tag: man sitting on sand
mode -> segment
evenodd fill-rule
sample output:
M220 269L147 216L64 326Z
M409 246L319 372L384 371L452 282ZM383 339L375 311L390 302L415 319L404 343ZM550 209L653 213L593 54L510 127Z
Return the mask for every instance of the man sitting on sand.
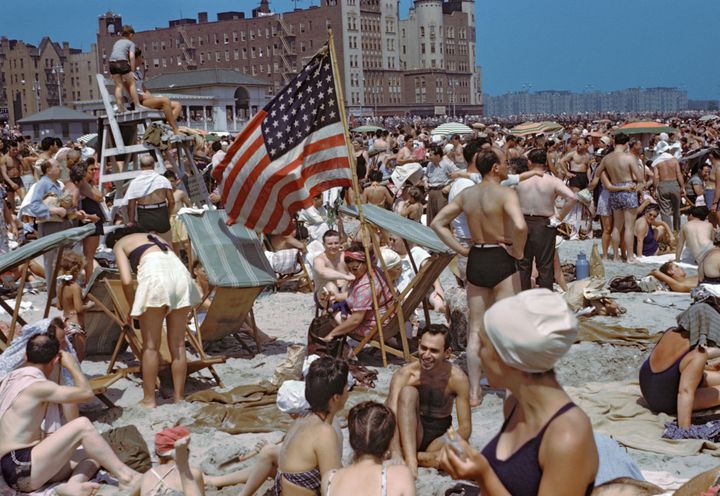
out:
M49 434L42 432L42 424L50 404L79 403L89 401L93 396L92 388L72 355L61 350L57 338L51 334L38 334L29 340L26 348L27 366L14 371L0 382L0 463L3 478L12 489L25 492L36 491L47 483L68 480L82 486L97 470L99 464L119 480L121 494L139 494L140 474L124 465L86 417L78 417ZM70 373L75 386L62 386L47 379L50 373L58 363Z
M671 261L668 261L658 269L652 271L650 274L660 281L667 285L671 291L685 293L690 293L692 289L696 288L698 284L698 276L688 276L682 267Z
M397 416L398 429L391 445L391 452L394 459L403 458L416 478L418 466L435 466L437 456L444 445L444 441L440 438L452 425L453 399L456 407L458 425L457 430L458 435L467 441L472 429L469 396L469 380L461 369L448 361L451 351L448 330L445 325L433 324L420 331L418 350L419 360L406 365L393 374L386 404Z

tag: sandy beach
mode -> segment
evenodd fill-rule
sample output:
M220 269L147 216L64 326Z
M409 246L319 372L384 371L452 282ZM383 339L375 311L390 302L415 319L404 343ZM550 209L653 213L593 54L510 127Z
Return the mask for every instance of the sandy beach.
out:
M230 336L209 346L209 354L225 354L229 359L216 367L227 389L240 385L257 384L272 377L276 367L285 358L288 345L303 344L313 313L313 303L311 294L267 291L255 303L255 315L259 328L278 339L253 358ZM140 378L134 375L115 383L106 394L118 407L109 409L96 399L81 408L101 431L130 424L136 425L151 449L154 433L165 427L187 422L203 405L199 403L172 404L169 399L163 399L155 410L148 410L137 405L142 395ZM636 346L620 346L583 342L574 345L556 368L561 385L576 389L592 382L636 381L639 367L650 351ZM237 455L252 450L259 441L278 442L282 432L232 435L208 428L192 431L191 461L209 474L217 474L253 464L252 458L240 463L228 463L219 471L218 466ZM689 295L630 293L613 295L618 303L628 309L626 314L616 317L591 317L595 321L629 327L644 327L653 335L675 324L675 316L690 303ZM693 456L671 456L630 448L629 453L646 475L655 480L670 482L689 478L719 464L714 456L704 454ZM484 402L472 411L473 431L470 444L481 449L499 429L502 422L502 392L486 388ZM379 352L363 352L361 358L379 371L376 389L352 392L346 409L365 399L384 399L392 373L402 364L398 359L391 359L388 368L382 368ZM456 484L451 478L433 469L421 469L417 483L418 495L440 495ZM605 262L606 280L621 275L645 276L658 265ZM579 251L590 253L593 241L565 241L560 248L561 262L574 262ZM206 370L191 376L187 384L187 394L213 387L214 383ZM108 356L91 356L81 366L88 376L102 375L107 365ZM41 293L26 298L34 304L27 317L40 317L45 296ZM441 279L447 291L457 291L453 278L447 269ZM238 486L220 490L209 489L208 494L237 494ZM134 363L132 355L126 352L120 357L120 366ZM349 462L351 453L345 428L344 461ZM464 367L464 353L459 353L455 361ZM113 494L112 487L105 486L102 494ZM432 321L442 321L440 314L432 314ZM261 492L270 487L269 480Z

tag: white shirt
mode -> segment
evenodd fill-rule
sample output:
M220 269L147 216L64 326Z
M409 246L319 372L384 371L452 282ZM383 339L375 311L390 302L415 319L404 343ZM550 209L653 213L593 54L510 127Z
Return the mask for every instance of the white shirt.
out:
M411 248L410 253L402 257L401 262L402 271L396 285L398 292L401 293L408 286L415 276L416 274L410 261L409 255L411 255L417 269L419 272L423 262L432 255L420 246L415 246Z
M212 157L212 166L213 170L225 157L227 153L221 149L214 153Z

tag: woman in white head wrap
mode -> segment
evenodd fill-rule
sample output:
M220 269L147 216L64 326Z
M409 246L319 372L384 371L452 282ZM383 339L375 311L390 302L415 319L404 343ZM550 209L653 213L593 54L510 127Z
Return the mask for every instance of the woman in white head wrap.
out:
M480 453L461 440L456 451L448 445L441 452L441 466L456 478L477 480L483 495L578 495L591 494L598 465L598 456L589 419L570 399L555 378L554 366L574 342L577 332L577 323L562 297L546 289L536 289L523 292L495 303L485 314L480 355L490 386L509 390L504 405L505 421L501 430Z

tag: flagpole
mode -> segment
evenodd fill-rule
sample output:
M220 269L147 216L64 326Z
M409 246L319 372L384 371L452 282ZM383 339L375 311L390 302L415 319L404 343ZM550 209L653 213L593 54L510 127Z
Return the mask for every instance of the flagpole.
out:
M359 180L357 174L355 154L349 139L349 131L345 111L344 96L338 67L336 61L336 54L332 30L328 28L330 58L333 72L336 95L338 100L338 109L345 133L344 134L352 176L354 202L357 209L361 226L362 238L373 303L373 310L381 346L380 347L383 364L387 368L387 356L381 318L374 279L376 275L369 252L369 235L363 207L360 201ZM382 256L381 252L377 254L378 258Z

